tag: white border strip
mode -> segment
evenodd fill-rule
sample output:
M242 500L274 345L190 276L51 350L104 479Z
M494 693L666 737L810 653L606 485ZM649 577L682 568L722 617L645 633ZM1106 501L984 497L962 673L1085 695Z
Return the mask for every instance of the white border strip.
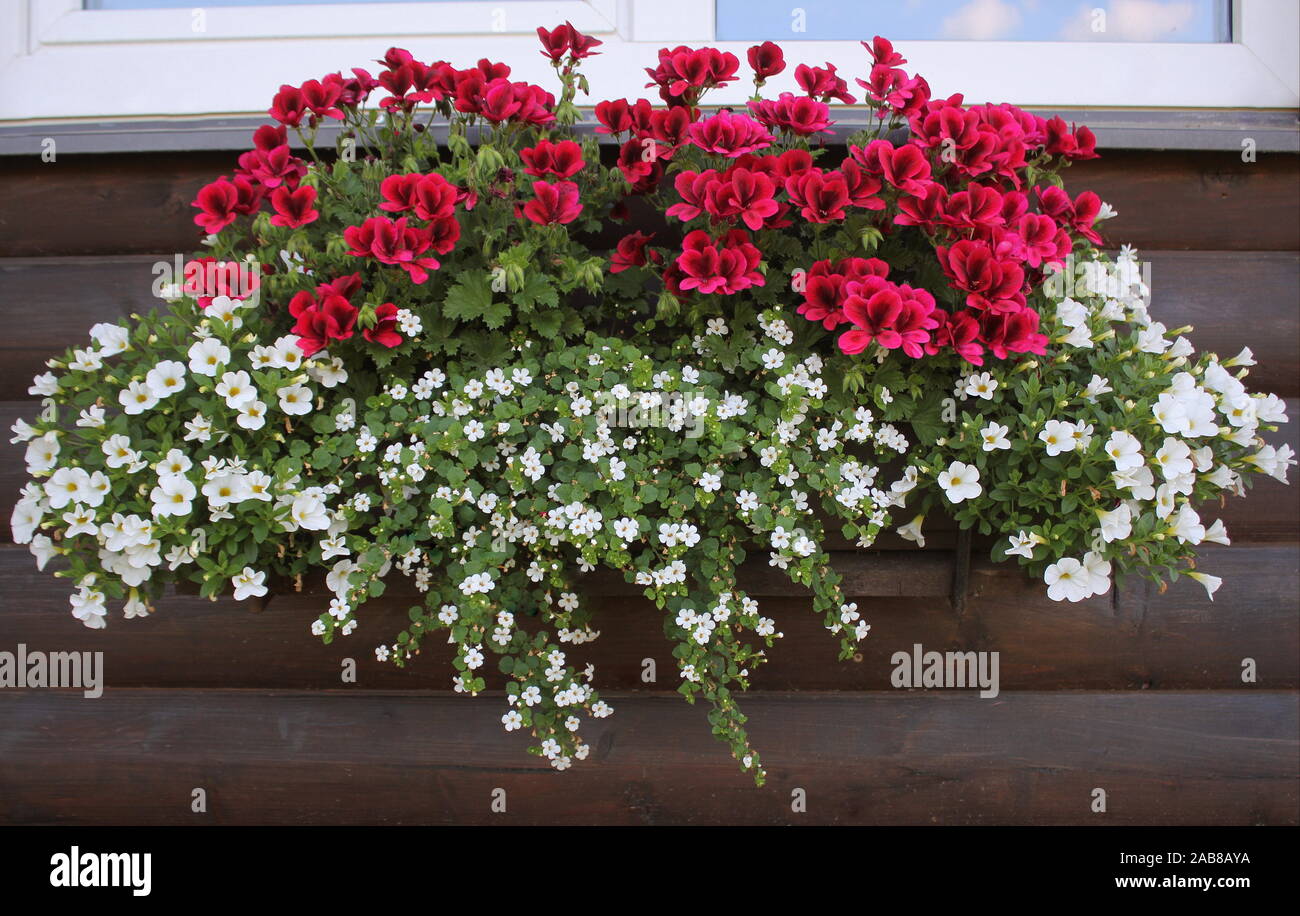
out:
M75 0L0 0L0 17L21 24L20 3L29 8L32 36L27 49L0 38L0 122L85 118L239 115L262 113L279 85L368 64L392 43L407 47L421 59L446 59L465 66L484 56L510 62L516 76L555 89L553 73L536 42L535 23L552 25L566 18L605 41L598 54L583 67L602 98L651 96L643 68L657 65L657 50L666 44L707 42L713 31L711 0L563 0L547 3L473 0L422 8L420 4L351 5L208 9L208 33L176 37L178 27L190 28L190 11L84 11ZM917 41L900 45L912 71L924 74L939 97L961 90L971 102L1006 101L1037 108L1228 108L1295 109L1300 107L1300 9L1296 0L1235 0L1237 41L1219 44ZM857 41L782 41L788 61L835 62L846 76L865 75L868 56ZM743 104L749 89L743 78L728 89L708 96L709 104ZM794 89L792 67L769 85L772 92ZM163 33L148 35L132 12L168 26ZM716 46L734 53L743 60L749 42L722 42Z

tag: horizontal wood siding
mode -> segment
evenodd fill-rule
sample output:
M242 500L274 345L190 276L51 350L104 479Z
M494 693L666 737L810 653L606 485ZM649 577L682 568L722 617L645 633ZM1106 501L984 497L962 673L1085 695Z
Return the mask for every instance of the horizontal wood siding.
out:
M1291 692L1016 693L996 700L901 693L767 694L750 698L748 729L765 750L770 784L758 790L709 734L704 710L671 697L617 696L615 716L589 724L593 758L564 774L525 754L526 738L500 730L498 701L442 695L332 693L296 694L214 691L121 691L93 701L65 694L0 694L0 821L30 823L240 824L273 822L371 824L1142 824L1294 824L1297 810L1296 747L1297 705ZM191 791L207 791L208 815L190 812ZM490 812L493 789L506 789L506 813ZM1107 813L1090 813L1095 788L1106 790ZM794 789L805 792L807 813L792 813Z
M893 655L919 642L928 649L999 651L1003 690L1241 688L1241 660L1255 658L1261 688L1300 688L1300 658L1294 650L1300 636L1300 544L1207 547L1200 566L1226 580L1213 602L1195 581L1184 578L1160 595L1144 580L1131 579L1109 594L1075 604L1053 602L1015 567L976 560L971 571L971 592L960 614L950 600L951 554L922 554L934 574L920 587L902 584L918 563L899 563L899 553L834 553L832 564L847 577L849 592L873 628L857 657L839 662L837 643L793 587L776 577L745 579L784 635L753 674L757 690L889 690ZM324 689L341 686L341 661L356 660L358 688L429 690L450 689L452 648L435 639L404 670L375 661L373 648L407 625L407 610L420 599L397 588L363 607L357 632L324 648L308 625L329 607L324 590L278 594L258 613L230 599L214 601L176 594L161 600L152 619L126 621L115 616L104 631L89 631L68 612L69 583L38 572L24 547L0 547L0 578L11 596L0 619L0 650L24 643L33 650L104 650L108 681L113 687ZM595 664L600 688L674 691L680 682L663 629L664 614L626 585L613 595L607 587L583 589L596 602L599 640L568 651L573 662ZM907 597L881 595L852 585L873 576L892 578ZM657 681L642 681L645 659L656 662ZM490 687L502 688L504 680L493 668L485 673Z

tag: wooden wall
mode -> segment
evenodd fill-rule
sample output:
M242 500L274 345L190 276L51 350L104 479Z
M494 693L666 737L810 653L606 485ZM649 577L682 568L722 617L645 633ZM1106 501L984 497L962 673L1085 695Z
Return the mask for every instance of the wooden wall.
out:
M617 715L588 723L594 758L562 775L523 753L527 739L500 729L501 700L451 695L448 654L431 648L406 672L376 663L371 648L404 620L408 600L397 594L366 608L359 634L323 649L307 630L325 600L318 593L280 596L258 614L231 602L175 596L152 618L89 632L68 614L67 585L37 572L27 551L0 534L0 649L103 650L109 690L98 700L58 691L0 691L0 823L452 823L1293 824L1300 820L1300 489L1266 480L1223 510L1234 546L1204 548L1201 567L1227 580L1214 603L1189 579L1160 594L1138 582L1082 604L1055 604L1015 569L973 560L965 600L952 600L959 544L951 531L936 531L924 552L895 539L870 552L840 550L835 556L873 629L860 656L844 664L796 589L757 568L750 579L785 633L744 704L771 775L769 787L756 790L710 735L704 711L676 697L672 659L655 610L609 577L595 580L603 637L586 652ZM1113 241L1134 243L1153 263L1154 313L1169 325L1194 324L1193 342L1227 356L1249 343L1260 359L1253 385L1289 399L1291 421L1284 440L1300 445L1300 171L1296 155L1264 154L1248 165L1234 152L1117 152L1069 171L1073 189L1093 188L1120 211L1108 230ZM0 421L36 412L25 390L46 357L83 338L90 323L147 308L151 263L196 247L189 202L200 185L231 166L230 153L61 156L56 164L10 157L0 165ZM985 701L962 691L907 692L889 688L889 656L918 642L928 649L999 650L1002 696ZM6 520L23 477L21 448L0 445L0 510ZM358 684L339 682L345 657L358 661ZM640 681L645 657L658 661L660 683ZM490 813L491 791L507 789L507 813ZM1258 684L1240 682L1244 657L1258 664ZM191 790L208 793L208 813L191 813ZM1090 812L1091 792L1106 789L1107 813ZM794 788L807 791L807 813L791 812Z

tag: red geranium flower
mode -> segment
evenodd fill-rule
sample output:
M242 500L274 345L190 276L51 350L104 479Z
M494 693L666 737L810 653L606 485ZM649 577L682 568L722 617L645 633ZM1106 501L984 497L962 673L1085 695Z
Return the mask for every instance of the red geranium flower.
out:
M301 85L300 90L304 104L312 111L313 115L320 117L330 117L339 120L343 120L343 113L338 107L342 94L342 86L338 83L330 81L323 82L316 80L308 80Z
M946 225L959 229L989 229L1003 224L1002 208L1003 204L1002 195L994 188L971 183L965 190L951 194L946 200L942 222Z
M972 313L964 311L951 316L941 310L937 310L932 314L939 324L932 334L930 343L925 346L925 352L933 356L945 349L951 349L963 359L972 364L978 366L983 364L983 347L980 341L980 324Z
M923 193L926 183L931 179L931 167L929 161L918 147L908 144L897 148L890 142L884 139L871 141L866 148L850 146L850 155L871 173L879 175L890 185L909 194L918 195Z
M763 286L765 281L758 268L762 256L743 230L731 230L722 240L721 246L704 230L695 230L687 235L683 242L683 252L675 261L684 276L679 283L681 290L697 289L702 293L734 294L754 286Z
M289 146L286 144L270 150L265 150L256 148L241 155L239 159L240 168L250 177L269 190L276 188L283 184L294 188L306 173L306 163L300 158L293 156Z
M260 287L260 265L242 261L219 261L211 257L193 258L184 265L181 291L186 295L195 299L201 308L207 308L215 297L223 296L233 299L247 299Z
M447 254L453 249L460 236L460 225L454 216L444 216L432 220L425 231L430 242L430 247L439 254Z
M1021 267L1013 262L998 258L988 245L981 241L961 240L949 247L939 246L935 250L940 264L952 283L953 288L967 292L966 301L971 308L996 312L1017 312L1025 308L1024 285L1024 273Z
M796 310L809 320L821 321L826 329L830 330L847 320L843 310L845 300L850 294L866 299L887 286L885 280L889 272L889 265L876 258L867 259L852 257L840 260L833 268L829 260L816 261L805 275L804 302Z
M698 112L694 109L682 106L653 110L649 117L649 134L657 142L656 153L658 158L671 158L677 149L689 141L688 130Z
M875 64L870 71L868 80L856 79L857 84L865 89L870 96L904 117L909 117L919 112L930 98L929 84L922 77L910 77L904 71L881 64Z
M628 182L634 185L654 174L658 158L655 141L651 138L640 139L633 137L620 146L616 164Z
M290 228L298 228L319 219L319 212L313 208L318 195L314 187L305 185L294 190L284 187L277 188L271 195L271 203L276 212L271 218L272 225Z
M595 115L601 126L595 129L595 133L616 135L631 130L633 126L633 120L629 103L626 99L600 101L595 108Z
M412 210L415 206L415 191L425 176L418 173L410 173L398 175L390 175L383 180L380 187L380 194L385 200L378 205L381 210L398 213Z
M404 217L394 220L384 217L371 217L360 226L347 227L344 231L344 238L351 248L349 254L360 257L373 257L382 263L402 267L410 276L413 283L421 284L428 278L428 271L438 269L440 265L436 258L423 256L433 244L429 231L408 226Z
M780 177L783 184L786 179L806 172L814 168L814 161L810 152L800 148L788 150L776 157L768 157L775 159L774 168L774 174Z
M895 322L894 328L901 340L901 348L910 358L919 359L924 355L924 349L931 339L930 332L940 326L940 320L936 314L935 302L931 294L922 289L915 289L907 285L902 285L898 287L903 299L903 309Z
M191 205L202 211L194 217L195 224L201 227L209 234L216 234L235 221L240 212L240 193L234 182L224 177L201 188Z
M678 173L674 181L675 187L682 201L669 207L665 212L667 216L674 216L685 222L697 218L705 209L705 196L709 188L717 179L718 173L711 169L701 173L685 170Z
M735 55L712 48L694 49L684 46L671 49L660 49L659 54L659 67L645 70L652 80L646 86L659 86L666 101L684 98L692 102L702 91L724 85L736 79L739 63Z
M592 37L582 34L567 21L563 24L549 31L539 26L537 33L543 46L542 55L553 61L558 61L568 54L573 60L578 60L601 53L589 50L604 43Z
M287 144L287 132L285 126L281 125L262 125L253 133L253 142L254 148L268 151Z
M848 188L843 175L837 172L825 172L814 168L786 179L785 187L792 203L800 208L801 215L808 221L814 223L826 223L844 219L846 215L844 209L850 202Z
M522 214L538 225L565 224L574 221L584 208L579 200L579 190L576 184L569 182L560 182L555 184L539 181L532 184L534 199L523 205Z
M721 178L715 178L705 191L705 208L716 220L731 221L738 218L753 231L761 230L768 219L778 214L779 208L773 197L778 187L768 175L743 168L732 168Z
M1048 339L1045 335L1038 333L1039 316L1032 308L1011 314L984 313L980 318L981 340L998 359L1006 359L1011 353L1030 353L1041 355L1045 353Z
M870 210L883 210L886 204L877 196L883 187L877 178L873 177L860 165L852 159L847 159L841 165L840 172L846 187L850 203L855 206Z
M848 91L847 81L837 75L835 66L828 62L825 68L810 67L802 64L796 67L795 74L796 83L811 97L819 99L824 102L833 98L845 104L853 104L855 99Z
M687 129L687 136L693 144L706 151L732 158L770 146L773 141L771 134L760 124L749 116L722 111L711 117L694 123Z
M945 216L947 194L944 188L935 181L920 182L920 190L900 198L898 202L899 212L894 219L894 224L902 226L917 226L933 231Z
M868 299L858 295L850 295L845 301L843 312L856 327L837 338L840 349L849 355L860 353L874 341L887 349L895 349L902 345L902 337L894 328L894 324L903 310L903 301L896 289L887 287L872 293Z
M283 85L274 97L268 114L283 125L290 127L296 127L300 125L308 110L306 101L302 93L298 88L288 85Z
M347 80L338 73L332 73L327 75L322 79L322 83L337 85L339 89L338 103L345 107L355 107L365 101L373 90L381 84L366 70L359 68L352 68L353 78Z
M1045 123L1045 149L1050 154L1058 154L1069 160L1084 160L1097 158L1095 136L1089 128L1082 126L1074 128L1068 127L1060 117L1054 117Z
M497 77L485 82L481 73L475 70L463 75L457 86L457 97L455 106L458 111L480 115L494 124L510 121L535 125L545 124L554 120L554 96L540 87L522 82L512 82L504 77Z
M1101 207L1101 200L1094 192L1088 191L1082 192L1073 202L1066 191L1055 186L1037 189L1041 211L1060 223L1068 225L1094 244L1101 244L1101 237L1093 228Z
M809 136L816 133L829 132L834 122L829 119L829 107L823 102L813 98L785 92L780 95L778 99L752 100L746 104L758 121L768 128L782 129L800 136Z
M619 273L634 267L644 266L647 262L646 247L649 241L654 237L653 233L649 235L636 231L619 240L614 254L611 258L610 273Z
M373 343L377 343L387 348L393 348L401 344L403 340L402 336L396 331L398 309L394 303L385 303L375 308L376 323L371 327L363 329L363 335L365 339Z
M1003 234L999 240L998 253L1009 253L1035 269L1046 263L1056 267L1069 253L1072 246L1068 235L1050 216L1035 214L1026 214L1017 221L1012 231Z
M754 70L756 82L761 85L765 80L784 71L786 65L781 48L773 42L767 41L748 49L747 56L750 67Z
M890 41L880 36L875 36L870 44L865 41L860 42L872 56L874 64L894 67L907 63L906 59L895 51Z
M360 276L355 274L329 284L318 285L316 292L300 291L289 302L289 312L297 321L291 331L300 338L296 343L306 356L310 356L329 346L332 341L349 339L353 335L359 310L349 302L348 296L360 288Z
M549 174L561 179L566 179L582 170L585 165L581 147L577 142L566 140L555 143L543 138L535 147L522 149L520 153L527 174L542 178Z
M453 217L456 203L459 195L457 187L449 182L439 173L431 173L419 177L419 181L415 184L412 196L413 208L417 216L421 219L432 221L443 220Z

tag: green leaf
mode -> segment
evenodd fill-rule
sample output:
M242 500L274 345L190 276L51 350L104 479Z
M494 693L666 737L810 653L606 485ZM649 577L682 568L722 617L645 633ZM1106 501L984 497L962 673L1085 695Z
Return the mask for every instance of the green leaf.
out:
M497 329L503 326L510 315L512 311L510 304L505 301L491 303L484 311L482 317L489 328Z
M928 393L907 416L917 437L923 444L934 445L938 439L951 431L951 424L942 421L943 402L946 398L945 392L939 388Z
M515 299L521 306L530 307L541 305L554 308L559 302L558 291L552 283L550 277L541 271L534 268L527 272L523 288L516 294Z
M486 272L478 271L464 274L447 293L443 303L443 313L445 317L463 320L481 318L493 304L493 296L490 277Z

